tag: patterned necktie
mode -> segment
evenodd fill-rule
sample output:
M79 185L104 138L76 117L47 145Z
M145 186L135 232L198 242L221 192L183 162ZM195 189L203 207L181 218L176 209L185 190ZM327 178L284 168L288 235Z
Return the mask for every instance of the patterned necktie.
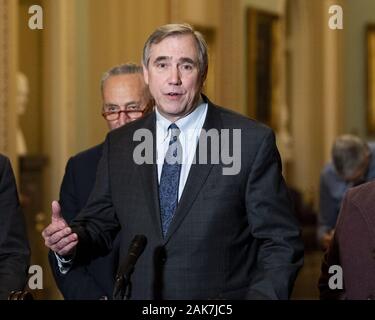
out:
M168 228L171 222L177 206L178 200L179 182L182 158L182 147L178 138L180 131L176 124L172 123L169 127L171 131L171 135L162 170L159 189L159 194L161 218L163 234L165 238Z

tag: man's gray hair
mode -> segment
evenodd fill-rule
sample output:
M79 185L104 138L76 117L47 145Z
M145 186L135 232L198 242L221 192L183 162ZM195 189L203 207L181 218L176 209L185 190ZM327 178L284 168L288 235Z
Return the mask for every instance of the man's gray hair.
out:
M337 138L334 143L332 150L332 158L335 169L339 175L345 178L352 176L361 166L370 152L368 144L357 136L351 135L343 135Z
M117 65L104 73L101 79L101 80L100 84L102 96L103 94L103 90L105 81L110 77L113 76L128 74L134 74L138 73L143 74L143 71L142 66L138 65L134 63L127 63L125 64Z
M196 31L188 24L168 24L162 26L158 28L150 35L145 44L143 50L143 56L142 61L145 67L148 67L150 56L151 47L153 44L157 44L167 37L185 35L192 35L196 43L197 48L198 52L198 68L200 76L201 83L202 85L206 78L208 67L208 51L207 44L204 38L200 32Z

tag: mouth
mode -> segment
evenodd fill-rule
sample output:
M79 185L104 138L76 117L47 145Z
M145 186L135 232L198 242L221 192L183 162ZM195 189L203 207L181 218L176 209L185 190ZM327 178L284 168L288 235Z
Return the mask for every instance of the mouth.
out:
M172 92L168 92L170 93L166 93L166 95L172 97L181 96L182 94L183 93Z
M167 100L172 101L180 101L180 100L183 95L182 93L176 92L169 92L165 94L165 95L167 99Z

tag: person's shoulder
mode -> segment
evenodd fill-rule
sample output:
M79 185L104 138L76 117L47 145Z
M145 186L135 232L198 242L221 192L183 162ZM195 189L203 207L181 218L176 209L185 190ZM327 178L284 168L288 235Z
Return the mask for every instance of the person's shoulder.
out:
M358 207L367 208L373 208L375 204L375 181L371 181L363 184L359 186L355 187L349 189L346 196L347 200L348 201L352 203Z
M151 112L145 116L120 127L110 131L107 136L107 138L114 139L122 139L127 136L131 139L133 139L134 132L139 129L151 129L152 127L155 123L155 112Z
M2 164L8 161L8 157L4 156L6 155L0 154L0 164Z
M82 151L71 157L70 161L77 162L83 162L92 161L92 159L96 158L100 158L102 153L103 147L103 143L102 143Z
M0 174L4 169L5 167L10 165L10 161L8 157L2 154L0 154Z
M265 124L258 121L249 117L239 113L226 107L221 106L213 104L214 103L209 102L208 107L208 111L216 114L220 117L224 130L225 128L232 129L240 129L243 134L249 133L252 135L256 134L262 136L266 135L273 134L273 130Z
M375 195L375 181L369 182L356 187L350 188L346 193L343 202L344 204L341 209L337 222L336 226L336 230L339 239L346 236L348 226L352 230L356 228L357 222L364 220L367 221L373 221L373 211ZM361 217L361 220L357 219Z
M372 153L375 154L375 142L368 142L368 145Z
M321 175L324 177L337 176L337 174L332 162L327 162L329 163L326 163L321 171Z

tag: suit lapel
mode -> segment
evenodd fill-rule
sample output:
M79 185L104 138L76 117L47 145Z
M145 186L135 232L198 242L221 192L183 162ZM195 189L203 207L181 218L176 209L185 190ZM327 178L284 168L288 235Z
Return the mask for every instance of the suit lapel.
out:
M195 157L196 157L196 161L191 166L185 186L175 214L166 235L165 242L168 242L172 235L178 228L192 206L205 182L213 166L210 160L209 156L211 153L211 145L207 143L207 164L199 164L199 159L198 155L199 145L202 138L202 134L198 141ZM203 129L207 131L211 129L216 129L220 131L222 127L221 120L217 112L215 112L216 107L205 97L204 97L208 104L208 108L205 123L204 121Z
M162 239L163 238L161 226L160 209L159 203L158 178L156 158L156 125L155 112L145 120L143 128L149 129L152 133L153 141L153 159L152 164L145 164L137 166L141 172L140 176L142 180L141 183L143 191L144 189L145 201L149 208L149 212L153 221L153 224L155 227L156 234Z

